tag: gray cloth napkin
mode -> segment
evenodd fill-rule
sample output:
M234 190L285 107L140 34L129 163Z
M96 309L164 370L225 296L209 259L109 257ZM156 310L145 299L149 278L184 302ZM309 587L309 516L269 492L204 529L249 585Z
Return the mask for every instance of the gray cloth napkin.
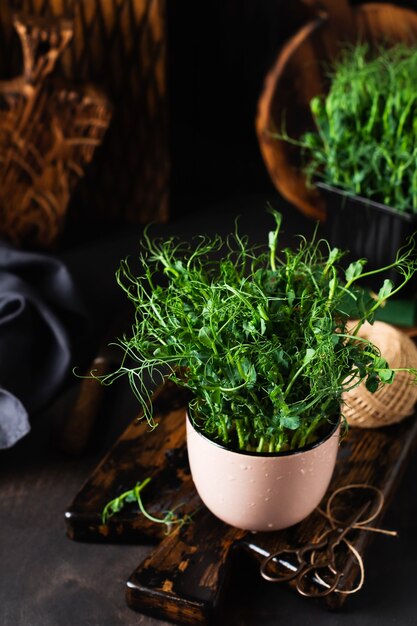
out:
M5 242L0 242L0 448L9 448L30 431L29 415L45 406L62 384L69 371L77 339L85 330L85 314L72 278L63 263L52 256L17 250Z

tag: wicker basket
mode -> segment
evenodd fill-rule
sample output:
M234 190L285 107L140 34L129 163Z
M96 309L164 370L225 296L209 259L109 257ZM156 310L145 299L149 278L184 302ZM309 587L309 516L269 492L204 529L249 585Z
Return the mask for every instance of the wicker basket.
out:
M0 71L4 77L15 74L21 61L17 41L12 32L11 16L14 11L25 11L32 14L49 16L64 15L74 20L74 37L57 67L58 75L75 82L92 83L104 90L114 105L113 120L103 143L71 202L70 213L80 215L83 220L120 217L142 222L164 220L168 217L169 158L168 153L168 120L166 86L165 0L1 0L0 5Z
M309 22L283 47L266 79L264 88L259 100L256 125L259 144L267 169L274 184L280 193L304 213L313 217L323 218L325 214L325 203L321 194L315 189L307 187L302 169L300 148L276 139L272 136L280 131L285 116L287 133L295 138L315 126L308 105L314 96L325 93L328 85L326 68L347 42L366 41L372 44L392 42L416 43L417 39L417 12L386 3L374 3L351 6L348 0L305 0L306 4L316 7L316 18Z
M388 425L400 421L413 413L415 403L417 399L417 387L412 376L406 372L397 372L392 383L384 385L374 393L369 392L363 383L343 395L342 411L350 425L365 428L374 428ZM383 322L375 322L372 326L367 323L363 325L358 334L361 337L368 339L378 347L391 368L417 368L417 347L413 340L398 329Z

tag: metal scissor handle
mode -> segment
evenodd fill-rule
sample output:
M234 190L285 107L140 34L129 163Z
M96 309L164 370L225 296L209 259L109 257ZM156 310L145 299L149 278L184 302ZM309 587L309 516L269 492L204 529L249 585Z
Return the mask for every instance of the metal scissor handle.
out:
M350 530L354 527L370 506L369 501L358 511L353 514L346 524L329 529L317 542L310 542L300 547L284 549L270 555L262 562L260 569L262 577L269 582L287 582L296 579L296 587L301 595L318 597L327 595L336 589L343 574L337 570L335 549ZM320 558L313 562L313 555L320 554ZM311 582L315 585L315 592L311 591L312 587ZM324 573L330 574L330 583L328 575L324 577ZM318 573L323 571L323 577Z

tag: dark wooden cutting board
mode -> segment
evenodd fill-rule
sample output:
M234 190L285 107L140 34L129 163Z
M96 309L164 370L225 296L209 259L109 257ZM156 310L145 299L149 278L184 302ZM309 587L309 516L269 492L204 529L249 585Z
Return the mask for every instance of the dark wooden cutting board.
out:
M126 597L129 606L138 611L184 624L209 624L220 599L233 554L238 550L245 550L260 563L265 556L280 549L316 540L328 527L328 521L316 510L305 520L289 529L271 533L251 533L233 528L216 519L204 506L196 493L189 472L185 441L185 410L187 395L169 383L157 391L154 401L154 415L159 424L152 432L144 421L132 423L85 483L66 513L68 536L74 540L130 543L157 542L156 547L144 562L140 563L127 582ZM385 498L383 509L372 525L379 526L399 482L417 437L417 420L412 417L399 424L377 430L351 429L340 445L335 473L322 505L334 490L344 485L364 483L380 488ZM129 504L103 526L100 513L107 502L147 477L153 478L142 495L147 509L152 515L162 516L164 511L178 507L179 512L192 514L193 521L167 536L162 525L152 523L138 513L136 504ZM365 491L358 489L339 502L338 517L345 520L361 505ZM357 563L346 553L339 565L343 572L343 586L347 589L353 586L358 575ZM374 533L356 530L350 540L363 557ZM347 596L333 592L324 600L331 608L340 606Z

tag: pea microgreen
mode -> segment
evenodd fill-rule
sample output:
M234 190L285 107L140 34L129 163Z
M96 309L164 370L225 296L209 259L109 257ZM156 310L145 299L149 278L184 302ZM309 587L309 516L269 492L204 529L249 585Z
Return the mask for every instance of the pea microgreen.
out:
M279 137L301 147L304 153L306 165L305 169L309 183L320 180L348 192L388 205L400 211L417 212L417 137L416 133L417 99L415 80L417 73L417 48L398 44L390 48L382 47L373 52L367 43L360 43L345 49L329 72L330 87L327 94L314 97L309 104L316 128L304 134L299 140L289 137L284 129Z
M122 510L126 503L136 503L140 513L150 521L154 523L162 524L166 526L166 534L169 534L173 528L181 526L191 521L191 515L180 516L176 514L175 510L169 510L161 517L157 517L149 513L144 504L142 497L142 492L151 481L151 477L146 477L142 482L138 482L133 488L124 492L117 497L108 502L103 509L102 514L102 522L105 526L111 517Z
M151 239L146 229L142 242L139 262L123 261L117 273L117 280L135 307L135 319L131 334L119 340L125 355L119 370L100 379L108 385L118 376L127 375L150 426L155 426L149 394L143 383L145 373L157 378L166 377L191 391L190 413L196 425L209 437L232 449L268 453L297 449L314 441L326 423L340 413L342 393L364 381L371 391L393 380L395 373L373 344L356 336L365 320L373 321L375 310L409 280L416 269L410 246L399 252L393 265L401 277L399 286L384 283L375 300L358 286L358 281L368 274L364 258L354 262L344 271L338 267L343 252L314 235L309 242L301 235L294 249L279 247L281 215L272 210L276 226L269 234L266 247L254 246L237 231L226 239L199 237L190 244L176 239ZM356 320L351 331L349 321Z

